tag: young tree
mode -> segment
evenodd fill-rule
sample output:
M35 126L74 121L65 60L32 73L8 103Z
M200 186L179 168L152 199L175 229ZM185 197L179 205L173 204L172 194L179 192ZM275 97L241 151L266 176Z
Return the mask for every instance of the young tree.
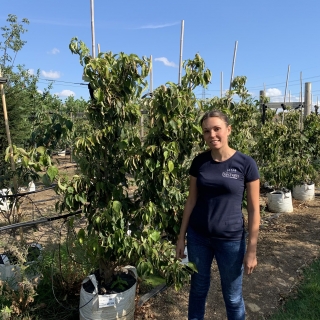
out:
M30 22L26 19L22 19L20 23L15 15L9 14L7 20L9 22L9 26L0 27L3 33L1 34L2 38L0 42L0 74L8 80L7 84L4 87L5 92L7 109L11 133L12 140L14 143L21 144L26 134L28 126L25 125L26 118L26 111L31 103L33 94L35 91L36 78L32 76L20 65L14 73L14 62L17 54L27 42L21 39L21 35L27 31L24 26ZM5 150L8 145L7 137L4 130L0 132L0 156L3 160L4 156ZM2 99L0 100L0 127L5 129L4 121ZM2 175L6 170L6 166L2 161L0 165L0 174ZM11 63L11 65L6 64Z

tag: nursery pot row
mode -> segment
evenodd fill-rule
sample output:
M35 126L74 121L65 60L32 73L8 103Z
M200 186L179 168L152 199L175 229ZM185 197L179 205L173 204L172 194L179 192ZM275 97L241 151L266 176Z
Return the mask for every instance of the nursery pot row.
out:
M314 184L304 184L302 185L294 186L292 196L291 191L287 192L279 190L274 191L267 194L268 202L268 209L272 212L281 212L288 213L293 212L292 197L298 200L305 201L309 201L314 199L315 193L315 189Z

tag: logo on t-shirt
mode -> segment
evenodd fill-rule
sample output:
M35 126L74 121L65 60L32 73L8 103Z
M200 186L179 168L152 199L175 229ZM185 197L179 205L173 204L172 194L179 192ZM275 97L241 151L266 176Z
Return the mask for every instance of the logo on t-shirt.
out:
M227 171L222 172L222 176L226 178L237 179L239 179L240 175L238 174L236 169L227 169Z

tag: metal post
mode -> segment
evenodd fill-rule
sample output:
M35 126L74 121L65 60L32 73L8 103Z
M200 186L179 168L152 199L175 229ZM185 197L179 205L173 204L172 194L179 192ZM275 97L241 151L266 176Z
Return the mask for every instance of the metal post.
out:
M288 65L287 76L286 80L286 84L284 98L284 106L282 114L282 125L284 122L284 113L285 109L284 111L286 100L287 90L289 77L290 69L290 65Z
M290 69L290 65L288 65L287 75L286 82L285 92L284 99L284 105L286 101L286 99L287 90L289 77Z
M232 83L234 75L234 70L235 66L236 56L237 51L238 41L235 42L234 53L233 58L232 69L230 82L229 91L231 91Z
M149 90L151 94L153 91L153 58L151 54L150 59L150 88Z
M220 77L220 98L222 98L223 92L223 72L221 72Z
M95 36L94 19L94 0L90 0L91 12L91 24L92 40L92 57L95 58Z
M302 87L302 72L300 72L300 101L301 105L300 114L300 130L304 129L303 128L303 115L304 105L302 97L303 96Z
M311 84L310 82L306 82L305 85L305 100L304 113L304 117L305 117L311 113Z
M181 78L182 62L183 46L184 30L184 20L182 20L181 23L181 30L180 45L180 49L179 66L179 70L178 81L178 85L181 85Z

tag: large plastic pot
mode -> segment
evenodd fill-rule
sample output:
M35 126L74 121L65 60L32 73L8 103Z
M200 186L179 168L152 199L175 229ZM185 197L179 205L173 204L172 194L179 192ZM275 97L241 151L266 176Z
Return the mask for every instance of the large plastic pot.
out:
M278 190L277 190L267 194L268 203L268 207L269 211L274 212L281 212L288 213L293 212L293 209L291 192L285 192Z
M128 320L134 320L135 304L135 297L137 281L133 286L127 290L121 293L100 295L98 293L98 284L94 274L85 278L82 284L80 295L80 320L95 320L106 319L111 320L115 319ZM94 291L91 293L86 291L82 285L87 282L91 281L94 286ZM137 280L137 272L135 268L131 266L126 266L125 269L131 270L134 274Z
M303 201L309 201L314 199L315 195L315 185L313 184L305 184L301 185L298 185L293 188L293 198Z

